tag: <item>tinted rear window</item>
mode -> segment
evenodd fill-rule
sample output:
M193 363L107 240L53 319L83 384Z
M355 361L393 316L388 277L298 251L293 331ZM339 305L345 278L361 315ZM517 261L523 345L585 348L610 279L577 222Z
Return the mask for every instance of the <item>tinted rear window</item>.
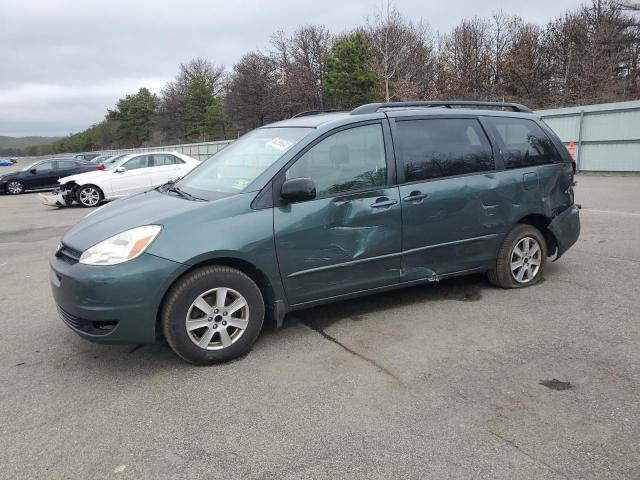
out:
M397 127L400 148L404 165L406 180L408 182L481 172L495 169L491 146L479 122L474 119L420 119L420 120L397 121Z
M560 158L550 139L545 133L534 121L526 119L503 117L486 117L487 122L494 126L500 139L505 144L502 152L505 163L505 168L510 169L527 167L551 163L560 161Z

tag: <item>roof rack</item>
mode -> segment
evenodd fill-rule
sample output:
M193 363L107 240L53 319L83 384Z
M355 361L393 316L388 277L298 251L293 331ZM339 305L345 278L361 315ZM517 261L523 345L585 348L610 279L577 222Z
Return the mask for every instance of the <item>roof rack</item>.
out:
M321 109L319 110L314 110L304 111L297 114L292 117L292 118L296 118L315 115L323 114L327 113L346 112L351 111L347 109Z
M431 100L429 101L401 102L371 103L362 105L352 110L349 114L356 115L374 113L381 109L388 108L423 107L439 107L452 108L452 106L471 107L488 107L511 108L514 112L533 113L531 109L523 105L515 103L505 102L474 101L466 100Z

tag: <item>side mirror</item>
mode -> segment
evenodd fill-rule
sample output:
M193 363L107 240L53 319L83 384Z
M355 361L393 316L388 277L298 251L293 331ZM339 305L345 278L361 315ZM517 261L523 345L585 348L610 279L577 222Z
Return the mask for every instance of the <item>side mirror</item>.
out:
M290 202L294 202L311 200L316 197L316 188L314 182L309 178L301 177L299 178L293 178L285 181L282 186L280 194L281 198Z
M31 170L30 168L30 173L32 174L36 174L37 172L36 168L32 168Z
M123 173L126 172L126 168L123 166L121 166L116 168L115 172L119 173Z

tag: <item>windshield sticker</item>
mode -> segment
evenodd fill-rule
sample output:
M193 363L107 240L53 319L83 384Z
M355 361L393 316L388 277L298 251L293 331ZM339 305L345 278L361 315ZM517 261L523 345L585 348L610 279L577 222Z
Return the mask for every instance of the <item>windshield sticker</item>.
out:
M232 188L239 190L241 190L247 186L250 183L249 180L245 179L238 179L232 186Z
M292 142L288 140L279 138L278 136L267 142L267 145L272 147L281 151L285 151L293 145L293 142Z

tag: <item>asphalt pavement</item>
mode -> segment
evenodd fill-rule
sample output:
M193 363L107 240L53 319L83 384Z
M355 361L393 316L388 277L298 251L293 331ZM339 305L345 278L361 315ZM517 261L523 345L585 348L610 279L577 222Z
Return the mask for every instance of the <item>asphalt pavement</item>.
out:
M65 230L89 212L81 208L56 209L40 205L35 194L0 198L0 479L163 479L320 479L567 479L640 478L640 176L580 176L576 199L583 205L581 239L563 258L547 267L544 282L534 287L509 291L493 288L481 274L306 310L287 316L283 329L266 328L250 354L237 361L213 367L195 367L182 362L165 343L139 347L94 345L79 338L57 318L48 283L48 258Z

